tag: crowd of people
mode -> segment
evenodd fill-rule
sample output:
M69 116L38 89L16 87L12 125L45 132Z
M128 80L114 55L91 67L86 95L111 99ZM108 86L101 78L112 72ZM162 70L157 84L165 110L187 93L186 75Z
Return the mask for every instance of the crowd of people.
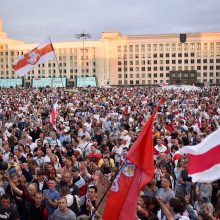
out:
M21 220L70 220L102 219L102 214L97 210L98 174L102 174L112 183L125 159L126 155L156 106L161 96L166 99L156 115L153 128L155 172L154 179L140 193L138 201L136 216L130 220L160 219L193 219L220 219L220 181L209 183L193 183L187 172L188 162L187 157L181 153L181 147L200 143L206 136L220 127L220 87L202 88L198 91L171 90L167 91L157 88L138 87L126 88L89 88L78 90L67 90L56 88L42 88L38 89L26 88L0 89L0 191L1 197L0 204L0 219ZM51 112L54 107L56 111L55 123L51 123Z

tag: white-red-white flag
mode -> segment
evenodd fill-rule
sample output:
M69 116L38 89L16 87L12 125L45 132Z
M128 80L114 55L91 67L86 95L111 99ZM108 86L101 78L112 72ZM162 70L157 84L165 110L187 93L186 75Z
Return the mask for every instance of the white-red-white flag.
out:
M200 130L201 128L201 122L202 120L200 116L197 120L197 125Z
M33 69L36 64L40 64L48 61L49 60L54 59L55 57L54 49L52 44L50 38L49 38L40 44L35 48L27 53L18 57L18 58L13 65L13 68L15 71L19 76L23 76Z
M220 129L219 129L214 132L205 138L202 142L197 145L191 146L186 146L182 148L181 147L181 152L186 153L188 156L189 160L189 164L188 171L190 177L191 175L193 183L194 182L212 182L220 178L220 171L219 173L220 167Z

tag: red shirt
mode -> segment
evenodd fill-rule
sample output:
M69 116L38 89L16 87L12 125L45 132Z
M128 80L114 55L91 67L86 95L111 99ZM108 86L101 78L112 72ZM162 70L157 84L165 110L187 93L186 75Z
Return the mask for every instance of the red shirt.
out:
M102 160L102 155L99 153L91 153L87 156L90 158L97 158L98 162L101 158Z

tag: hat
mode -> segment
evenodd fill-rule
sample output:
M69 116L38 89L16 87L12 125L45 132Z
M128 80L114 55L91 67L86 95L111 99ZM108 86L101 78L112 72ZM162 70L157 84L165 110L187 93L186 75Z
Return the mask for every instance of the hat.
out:
M27 139L32 140L32 137L30 136L27 137L29 138Z
M79 171L78 167L74 166L73 165L72 172L79 172Z
M74 201L74 199L72 195L69 194L65 196L67 201L67 207L73 206L72 205Z

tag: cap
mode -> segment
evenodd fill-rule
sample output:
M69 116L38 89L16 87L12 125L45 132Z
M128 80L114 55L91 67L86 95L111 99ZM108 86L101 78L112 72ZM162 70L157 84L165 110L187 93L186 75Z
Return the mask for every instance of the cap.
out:
M73 165L72 172L78 172L79 171L78 167L74 166Z
M32 137L30 136L27 137L29 138L27 139L32 140Z

